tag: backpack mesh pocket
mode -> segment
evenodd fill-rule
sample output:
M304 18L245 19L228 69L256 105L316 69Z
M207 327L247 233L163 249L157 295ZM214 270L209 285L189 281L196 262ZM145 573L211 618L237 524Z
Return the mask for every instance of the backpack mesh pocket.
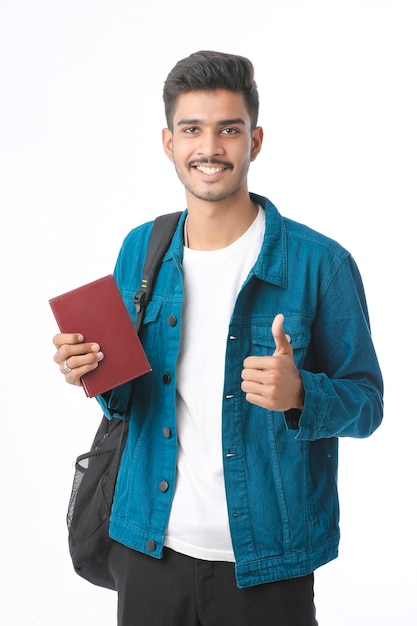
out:
M75 473L67 513L67 522L68 530L74 533L80 532L82 537L86 537L98 527L110 514L114 487L114 483L109 475L116 447L97 449L78 457L75 464Z
M77 457L75 464L75 472L67 512L67 524L70 536L70 542L78 541L87 537L97 529L110 515L119 462L127 431L122 420L116 419L108 420L103 417L102 423L96 434L91 450Z

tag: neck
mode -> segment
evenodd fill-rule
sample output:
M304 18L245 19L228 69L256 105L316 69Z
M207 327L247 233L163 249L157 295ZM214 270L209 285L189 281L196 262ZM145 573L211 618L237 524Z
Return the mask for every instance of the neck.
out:
M243 235L255 220L258 212L258 207L252 201L249 196L239 200L233 199L216 202L194 202L188 203L188 216L186 230L188 247L198 250L214 250L224 248L231 244Z

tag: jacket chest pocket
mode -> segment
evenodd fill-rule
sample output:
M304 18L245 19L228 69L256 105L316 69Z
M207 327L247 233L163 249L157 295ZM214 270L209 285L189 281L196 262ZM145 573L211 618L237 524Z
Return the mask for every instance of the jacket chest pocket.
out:
M299 368L302 364L311 340L311 322L306 318L298 316L289 316L284 318L284 330L288 340L292 346L295 363ZM264 319L262 322L255 323L252 329L252 338L253 350L252 354L256 356L271 356L275 351L276 347L272 331L272 320L269 320L267 324Z

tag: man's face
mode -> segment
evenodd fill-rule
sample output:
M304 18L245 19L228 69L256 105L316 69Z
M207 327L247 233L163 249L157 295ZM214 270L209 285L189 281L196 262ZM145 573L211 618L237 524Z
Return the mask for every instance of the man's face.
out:
M215 202L223 200L232 196L242 189L247 190L247 176L250 162L254 160L259 152L262 142L262 129L259 127L252 131L250 119L243 95L225 90L211 91L195 91L183 94L178 99L173 118L172 130L163 129L163 140L165 152L174 163L178 176L189 194L200 200Z

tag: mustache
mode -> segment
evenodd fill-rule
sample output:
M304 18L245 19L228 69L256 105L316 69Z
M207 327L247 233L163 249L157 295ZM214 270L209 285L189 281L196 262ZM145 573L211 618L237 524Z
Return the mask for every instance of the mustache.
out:
M227 169L233 169L233 165L229 162L220 160L218 159L213 159L204 158L200 159L195 159L189 162L189 167L194 167L198 165L202 165L217 166L223 167Z

